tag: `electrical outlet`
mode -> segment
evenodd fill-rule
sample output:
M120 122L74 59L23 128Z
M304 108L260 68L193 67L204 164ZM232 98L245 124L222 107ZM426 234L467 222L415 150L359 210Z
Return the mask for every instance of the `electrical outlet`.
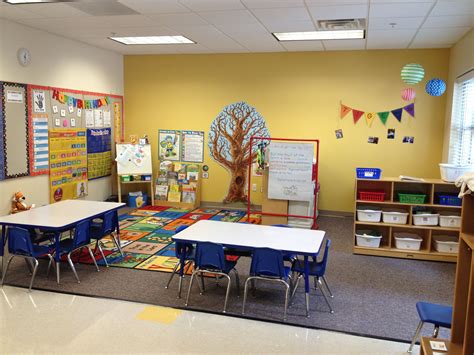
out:
M256 192L257 190L257 184L252 184L252 191Z

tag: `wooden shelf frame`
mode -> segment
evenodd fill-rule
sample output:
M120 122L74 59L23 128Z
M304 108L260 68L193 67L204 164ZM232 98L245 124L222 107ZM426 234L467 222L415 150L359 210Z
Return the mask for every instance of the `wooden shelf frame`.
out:
M151 201L151 205L154 205L154 194L153 185L154 183L152 174L133 174L135 175L146 176L150 176L151 180L147 181L148 180L140 180L124 181L123 182L121 177L125 175L125 176L129 176L131 174L117 174L118 199L118 202L122 202L122 192L121 185L124 184L148 184L147 189L150 188L150 194L148 195Z
M374 255L412 259L429 260L451 262L457 262L457 255L437 252L434 247L433 234L446 234L459 236L460 228L454 228L437 226L413 225L414 208L423 207L434 210L437 212L446 211L457 213L461 212L462 206L438 205L436 198L438 193L456 193L457 189L454 184L435 179L426 179L422 182L402 181L398 178L383 178L378 180L366 179L356 179L355 188L354 226L353 241L353 254ZM365 222L357 220L357 208L364 205L377 206L383 208L389 208L402 209L409 213L407 224L398 224L378 222ZM395 249L394 232L400 231L415 232L423 238L421 249L416 251ZM381 248L357 247L356 238L356 229L370 229L376 229L382 232ZM422 204L399 203L398 198L398 192L423 193L427 195L426 203ZM358 199L358 190L384 190L385 196L385 201L367 201Z

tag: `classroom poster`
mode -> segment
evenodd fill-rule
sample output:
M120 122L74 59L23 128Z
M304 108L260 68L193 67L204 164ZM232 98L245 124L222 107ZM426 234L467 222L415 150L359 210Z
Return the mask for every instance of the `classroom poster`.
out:
M164 160L179 161L180 159L180 132L176 130L159 130L159 158L162 162Z
M30 171L30 175L38 175L42 173L47 173L49 166L49 152L48 129L48 115L44 114L34 114L31 119L31 124L32 126L30 132L32 140L31 154Z
M4 126L3 105L3 100L0 100L0 180L4 180L4 174L5 170L4 163ZM3 97L3 86L1 82L0 83L0 97Z
M104 128L102 129L87 129L87 151L88 173L88 179L91 180L93 179L111 175L112 158L111 145L111 128Z
M183 130L181 133L182 143L182 147L181 151L182 155L181 161L188 162L202 163L204 160L204 131L193 131Z
M50 130L49 136L50 156L50 202L52 203L68 199L73 199L87 195L87 162L86 131L83 129L60 129L56 130Z

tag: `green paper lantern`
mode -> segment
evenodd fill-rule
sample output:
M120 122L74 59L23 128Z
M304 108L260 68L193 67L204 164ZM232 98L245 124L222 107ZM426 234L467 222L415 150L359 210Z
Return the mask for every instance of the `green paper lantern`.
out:
M419 64L413 63L411 63L404 66L401 71L401 77L404 82L408 84L416 84L423 80L425 72L423 67Z

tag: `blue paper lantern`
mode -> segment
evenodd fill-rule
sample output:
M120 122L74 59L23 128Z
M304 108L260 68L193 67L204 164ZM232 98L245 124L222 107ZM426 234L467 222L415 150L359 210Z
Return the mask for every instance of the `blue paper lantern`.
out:
M425 89L428 94L432 96L442 96L446 89L446 84L443 80L436 78L435 78L428 81Z

